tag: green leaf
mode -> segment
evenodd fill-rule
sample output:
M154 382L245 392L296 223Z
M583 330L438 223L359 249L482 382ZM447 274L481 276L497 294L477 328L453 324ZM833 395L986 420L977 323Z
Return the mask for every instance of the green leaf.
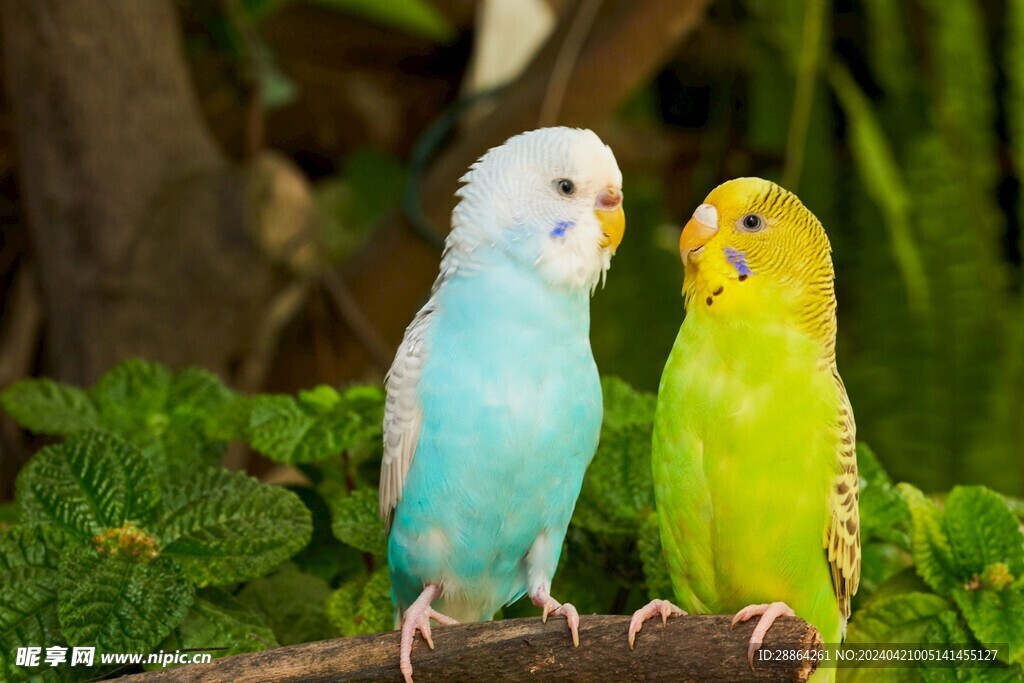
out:
M656 399L654 395L636 390L620 379L609 377L603 379L604 418L599 446L585 478L572 523L595 533L606 534L632 535L654 507L653 488L650 459L651 437Z
M12 681L39 674L41 670L16 667L14 657L17 647L60 645L64 643L57 616L58 565L61 540L56 529L44 527L18 527L0 534L0 679Z
M664 557L660 536L659 521L656 513L651 513L640 527L637 543L637 548L642 564L649 597L653 598L665 598L673 595L673 589L667 566Z
M330 595L326 605L327 615L333 625L345 637L384 632L393 629L395 614L390 595L390 583L387 566L383 566L370 575L362 574L347 581Z
M204 423L204 433L206 437L218 441L246 440L248 435L248 424L255 397L235 395L228 400L210 412Z
M386 557L388 540L384 524L380 517L378 507L378 491L370 489L358 489L334 502L332 531L339 540L360 550L381 557Z
M313 389L298 392L299 400L302 405L321 412L327 412L334 408L340 403L342 399L339 393L334 387L327 385L319 385Z
M900 483L899 488L907 502L912 520L912 551L917 571L930 587L941 595L947 595L962 582L959 576L948 538L942 524L942 515L936 504L926 498L918 489L907 483Z
M52 522L80 537L90 538L109 529L121 527L127 523L143 524L151 519L159 500L159 493L145 461L135 448L114 436L100 432L90 431L70 438L63 444L44 448L29 461L17 478L17 497L26 522Z
M169 418L166 411L173 376L170 370L163 365L138 359L129 359L117 365L102 376L91 392L100 410L103 423L108 429L122 434L138 432L158 432L166 428Z
M212 648L208 651L214 659L247 652L254 652L279 646L275 635L258 614L225 591L218 588L204 588L197 593L191 609L180 626L161 643L159 649L170 651L178 649L189 649L202 652L204 648Z
M312 541L290 560L303 571L319 577L333 584L336 580L357 574L365 570L365 561L362 552L339 541L332 530L333 517L330 506L318 490L302 487L291 489L311 512L313 523Z
M989 646L1001 643L1009 644L1009 654L1014 662L1024 662L1024 585L1019 584L1010 588L999 590L984 588L975 590L959 587L953 591L953 597L967 621L968 625L979 641ZM1006 662L1005 651L999 658Z
M241 423L237 411L247 410L246 437L252 447L275 461L291 464L320 461L365 444L380 440L384 393L378 388L366 388L360 387L346 392L338 402L328 401L323 391L319 394L305 394L302 403L285 395L257 396L246 403L232 407L236 414L218 420L224 427Z
M606 376L601 380L604 408L604 418L603 427L613 429L633 425L649 425L653 424L656 403L656 396L651 393L637 390L623 380L613 376Z
M651 424L626 424L618 427L610 426L603 429L599 447L585 477L580 497L574 514L573 523L596 533L634 534L640 523L654 507L653 486L650 461Z
M0 394L0 405L23 427L37 433L67 435L97 426L98 418L95 406L87 394L80 389L46 379L25 379L14 383Z
M424 37L439 43L449 43L455 36L455 30L443 15L426 0L390 0L386 3L375 0L305 0L308 2L321 5L359 16L387 28L393 28Z
M58 597L60 622L69 643L80 646L96 646L100 652L148 652L186 617L194 596L194 589L176 564L163 557L148 563L139 563L99 555L91 549L69 545L61 557Z
M328 584L320 578L302 572L289 562L273 575L250 582L237 596L238 600L260 615L265 623L272 629L281 645L288 645L326 639L338 635L326 615L325 605L330 592Z
M880 465L875 454L866 444L857 443L857 460L860 489L859 509L862 533L862 540L866 543L874 539L890 542L904 550L910 550L910 540L909 536L910 516L906 502Z
M848 642L900 643L923 642L924 635L933 624L938 615L952 608L952 604L947 600L934 594L917 592L908 592L871 601L851 619L847 636Z
M100 420L107 429L137 445L154 468L154 473L161 484L199 467L216 464L222 456L223 447L207 438L208 424L230 402L233 395L215 375L197 368L189 368L174 374L162 365L134 359L120 364L104 375L92 391L100 408Z
M949 539L954 559L959 569L960 577L965 580L984 571L993 564L1004 563L1014 578L1024 573L1024 539L1017 521L1000 495L982 486L957 486L951 492L946 502L943 526Z
M952 646L959 648L966 646L979 646L963 627L959 615L952 609L939 614L925 633L922 642L938 646ZM1003 675L1006 670L1002 669L939 668L923 667L919 669L922 683L970 682L989 683L1000 680L1020 680L1017 678L1005 679Z
M180 480L171 495L177 504L166 513L156 528L163 549L160 555L172 558L181 563L187 576L201 586L226 584L253 578L269 571L290 557L309 542L312 529L310 512L295 494L282 488L260 483L244 474L209 468Z
M174 375L169 389L168 404L174 417L192 420L202 423L232 399L234 395L216 375L199 368L187 368Z

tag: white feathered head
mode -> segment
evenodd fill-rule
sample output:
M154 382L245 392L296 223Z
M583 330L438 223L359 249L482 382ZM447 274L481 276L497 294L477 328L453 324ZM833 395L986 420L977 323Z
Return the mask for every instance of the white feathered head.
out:
M452 230L447 241L442 273L448 274L473 268L489 250L497 250L539 271L554 286L594 288L600 282L623 235L625 222L622 206L622 175L611 150L593 131L558 127L539 129L517 135L483 155L461 180L464 184L457 193L461 200L453 213Z

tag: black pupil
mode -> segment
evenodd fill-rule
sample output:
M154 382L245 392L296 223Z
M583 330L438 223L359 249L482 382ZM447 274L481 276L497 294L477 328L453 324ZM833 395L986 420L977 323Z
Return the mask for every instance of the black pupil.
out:
M752 229L758 227L760 223L760 219L755 215L747 215L744 219L744 225L748 228Z
M562 180L559 186L562 193L568 195L573 193L574 187L572 182L568 180Z

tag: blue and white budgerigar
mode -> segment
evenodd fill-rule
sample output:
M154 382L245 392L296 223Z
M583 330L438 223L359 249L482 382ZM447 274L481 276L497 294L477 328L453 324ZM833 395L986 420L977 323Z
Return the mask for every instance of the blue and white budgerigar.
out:
M577 645L579 616L573 605L560 603L549 594L563 541L586 471L597 447L602 417L602 393L589 339L589 297L603 279L625 229L620 171L610 148L588 129L548 128L521 134L488 151L464 176L433 295L409 325L388 376L379 508L390 529L388 556L393 598L402 628L401 671L411 681L411 648L417 629L432 648L430 618L442 624L491 619L497 610L528 593L544 614L565 617Z

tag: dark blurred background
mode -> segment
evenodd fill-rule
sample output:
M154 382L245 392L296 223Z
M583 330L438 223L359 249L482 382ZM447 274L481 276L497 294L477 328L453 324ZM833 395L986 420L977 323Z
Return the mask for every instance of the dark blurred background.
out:
M0 388L23 376L44 375L84 385L128 355L209 368L243 391L290 391L318 384L381 380L407 322L425 299L435 273L458 179L475 157L519 131L552 124L590 126L613 147L624 173L628 230L604 289L594 299L592 340L600 369L653 392L683 314L677 238L680 225L714 184L742 174L769 177L796 192L824 223L833 242L840 315L839 361L858 419L860 439L871 444L895 477L937 491L958 483L985 483L1008 494L1024 494L1024 298L1021 286L1020 181L1024 166L1024 0L108 0L0 0L3 93L0 102ZM10 496L15 474L36 444L5 416L0 423L0 499Z

